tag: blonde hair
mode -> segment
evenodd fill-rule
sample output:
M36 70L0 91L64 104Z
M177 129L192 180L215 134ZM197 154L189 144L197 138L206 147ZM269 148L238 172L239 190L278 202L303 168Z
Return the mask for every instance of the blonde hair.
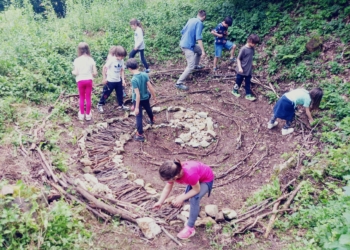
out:
M130 25L135 25L141 28L144 36L144 33L145 35L144 29L140 21L135 18L134 18L130 20Z
M79 57L80 56L86 54L86 55L91 56L89 46L86 42L80 42L78 45L77 53Z

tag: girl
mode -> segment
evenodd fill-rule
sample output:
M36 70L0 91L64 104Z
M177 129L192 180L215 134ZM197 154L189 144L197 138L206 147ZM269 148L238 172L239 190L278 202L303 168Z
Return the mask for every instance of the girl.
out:
M200 162L193 161L181 162L178 160L173 161L167 161L162 164L159 170L159 173L162 180L167 181L167 183L162 192L160 199L152 208L160 208L165 200L167 198L171 191L175 182L188 185L185 192L175 198L172 202L174 206L178 207L182 206L184 201L187 201L190 197L190 214L186 227L176 236L182 239L187 239L195 234L194 226L200 210L200 200L207 192L209 197L213 184L214 174L210 167Z
M135 30L134 37L135 44L133 50L130 52L129 57L130 58L134 58L139 51L141 60L145 68L145 72L149 74L150 70L144 55L145 44L144 41L144 31L140 21L136 19L131 19L130 21L130 25L133 30Z
M313 121L309 106L310 107L311 105L311 109L318 109L323 95L322 89L318 88L314 88L309 92L304 89L298 89L290 91L285 94L279 99L274 107L273 111L274 113L271 120L268 124L268 129L272 129L274 127L279 123L275 120L278 118L286 120L286 124L282 129L282 135L287 135L293 132L295 130L290 127L295 115L295 110L297 109L297 105L304 105L310 125Z
M91 96L93 81L93 77L97 76L96 64L90 54L90 50L88 44L84 42L80 42L78 46L77 52L79 57L74 60L74 68L72 72L76 77L77 86L79 91L80 103L80 110L78 114L78 119L83 121L85 113L85 120L91 120ZM84 111L84 105L86 99L86 114Z

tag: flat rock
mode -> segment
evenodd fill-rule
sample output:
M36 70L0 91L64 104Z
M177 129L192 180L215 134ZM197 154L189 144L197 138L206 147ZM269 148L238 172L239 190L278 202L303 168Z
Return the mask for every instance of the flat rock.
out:
M218 213L216 217L215 216L215 220L217 223L221 223L225 222L225 220L224 215L222 211L221 211L219 212Z
M208 147L210 144L210 143L205 140L204 140L200 142L200 146L204 148Z
M144 180L142 179L137 179L133 181L135 182L134 183L138 184L136 185L144 186L145 184Z
M177 224L183 224L183 221L179 220L174 220L169 222L170 226L173 226Z
M153 107L152 110L153 113L159 113L161 111L161 107Z
M190 146L195 148L199 147L199 143L194 139L193 139L187 144Z
M179 144L183 144L184 143L182 139L180 138L176 138L175 141L175 143Z
M207 130L206 132L208 136L211 136L212 138L216 138L216 132L215 132L212 130Z
M180 111L175 113L174 113L173 117L174 119L178 119L181 120L185 118L186 113L182 111Z
M201 212L200 210L199 216L200 218L204 218L208 216L207 215L206 212L202 210Z
M195 226L200 227L200 226L215 225L216 223L216 221L210 217L204 217L206 218L201 218L196 220L195 225Z
M190 204L187 204L183 206L183 211L190 211Z
M83 168L82 167L82 171L85 173L89 173L88 174L92 173L92 169L88 166L87 166Z
M146 217L142 218L136 219L136 221L141 230L146 238L151 239L152 239L156 236L161 233L162 230L161 230L160 226L156 224L156 223L153 219L148 217Z
M177 215L177 219L178 219L184 222L185 224L187 221L187 220L186 216L182 215L183 214L179 214Z
M208 117L206 120L207 130L212 130L213 132L214 128L214 124L212 118Z
M104 129L108 127L108 123L106 122L102 123L100 123L96 124L96 127L99 128Z
M197 115L201 118L207 118L208 114L207 112L199 112L195 115Z
M171 196L167 198L164 202L164 203L168 204L172 203L172 201L177 197L175 196Z
M14 192L14 187L11 185L7 185L3 186L1 190L1 194L4 196L8 195L12 195Z
M184 133L180 134L179 138L184 142L189 142L190 141L192 137L190 133Z
M169 107L168 107L167 111L172 112L177 112L183 109L180 107L174 106L176 107L171 106Z
M84 159L80 159L80 162L85 166L90 166L94 163L92 161L86 158L82 158Z
M219 211L218 212L218 208L217 205L206 205L205 207L205 211L207 215L213 218L216 218L217 215Z
M84 174L84 176L83 174L84 178L89 184L93 186L94 185L98 183L98 182L97 178L93 175L89 174Z
M183 211L182 210L181 215L185 216L188 220L190 214L189 211Z
M235 210L228 208L223 208L222 211L223 214L225 219L230 220L231 220L237 217L237 212Z
M125 142L131 139L131 135L126 133L127 134L124 134L120 135L120 141L124 141Z

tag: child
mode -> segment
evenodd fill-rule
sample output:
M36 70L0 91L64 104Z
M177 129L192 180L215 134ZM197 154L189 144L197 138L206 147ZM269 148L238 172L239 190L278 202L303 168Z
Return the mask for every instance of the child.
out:
M236 70L237 72L236 83L232 91L232 94L237 97L241 97L238 91L243 81L244 78L245 80L245 88L246 94L245 99L252 101L254 101L257 99L253 96L252 96L250 87L251 81L251 77L253 65L252 65L254 53L254 47L258 44L260 39L259 38L256 34L252 34L248 37L247 44L241 48L239 54L237 58L237 66Z
M123 86L125 86L124 69L124 59L127 54L126 50L121 46L112 46L109 53L113 56L110 56L103 68L103 81L104 85L102 95L99 102L97 106L99 112L102 113L104 112L103 107L111 93L115 90L118 103L118 109L128 110L128 108L123 105Z
M268 124L268 129L272 129L274 127L279 123L275 120L278 118L286 120L286 124L282 129L282 135L287 135L293 133L294 129L290 127L295 115L295 111L298 105L304 105L308 119L310 124L314 121L313 120L310 110L310 104L312 109L318 109L323 95L322 89L318 88L314 88L309 92L304 89L298 89L290 91L285 94L279 99L274 107L273 111L274 113L271 120Z
M134 58L135 56L138 52L140 53L140 57L145 69L145 72L149 74L150 70L144 55L145 46L144 39L144 30L140 21L136 19L131 19L130 21L130 25L133 30L135 30L134 35L134 39L135 43L134 48L131 52L130 51L129 58Z
M84 42L80 42L78 46L77 52L79 57L74 60L74 68L72 74L76 76L76 80L79 93L80 103L79 101L80 110L78 114L78 120L84 120L84 114L86 114L85 118L87 120L91 120L92 117L91 112L91 96L93 81L93 77L97 76L96 64L90 54L90 50L88 44ZM84 111L84 105L86 99L86 113Z
M134 138L137 142L138 141L144 142L145 139L143 134L142 113L142 108L144 108L149 116L151 125L154 123L154 119L152 111L150 104L150 99L152 96L156 104L157 100L156 99L155 91L149 80L149 78L147 74L138 70L138 62L132 58L127 60L126 66L133 75L131 82L132 84L132 99L136 118L137 132ZM151 97L148 91L150 91Z
M167 198L171 191L175 182L188 185L185 192L175 198L172 202L174 206L178 207L182 206L184 201L190 199L190 215L186 226L177 236L181 239L186 239L194 235L195 233L194 225L200 211L200 200L207 192L209 196L213 186L214 175L212 169L208 166L200 162L194 161L181 162L178 160L173 161L167 161L162 164L159 170L159 173L162 180L167 181L160 198L158 202L154 204L153 208L160 208L165 200Z
M230 62L235 62L234 54L236 46L235 44L230 41L227 40L228 32L227 33L228 27L232 26L232 18L230 17L226 17L223 22L222 22L213 30L211 32L215 37L215 51L214 66L213 70L216 71L217 69L217 62L219 57L221 57L222 52L223 48L224 48L230 51Z

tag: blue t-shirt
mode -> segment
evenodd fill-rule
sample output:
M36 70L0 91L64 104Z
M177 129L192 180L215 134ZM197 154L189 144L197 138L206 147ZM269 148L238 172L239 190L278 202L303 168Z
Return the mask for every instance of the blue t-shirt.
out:
M182 36L180 43L180 47L188 49L193 50L197 40L202 40L202 31L204 26L203 25L202 21L197 17L197 18L190 18L184 27L181 32Z
M219 45L223 45L226 44L227 40L228 32L228 28L222 25L224 24L220 23L219 23L215 29L215 30L218 34L222 34L224 36L222 37L215 37L215 44Z

